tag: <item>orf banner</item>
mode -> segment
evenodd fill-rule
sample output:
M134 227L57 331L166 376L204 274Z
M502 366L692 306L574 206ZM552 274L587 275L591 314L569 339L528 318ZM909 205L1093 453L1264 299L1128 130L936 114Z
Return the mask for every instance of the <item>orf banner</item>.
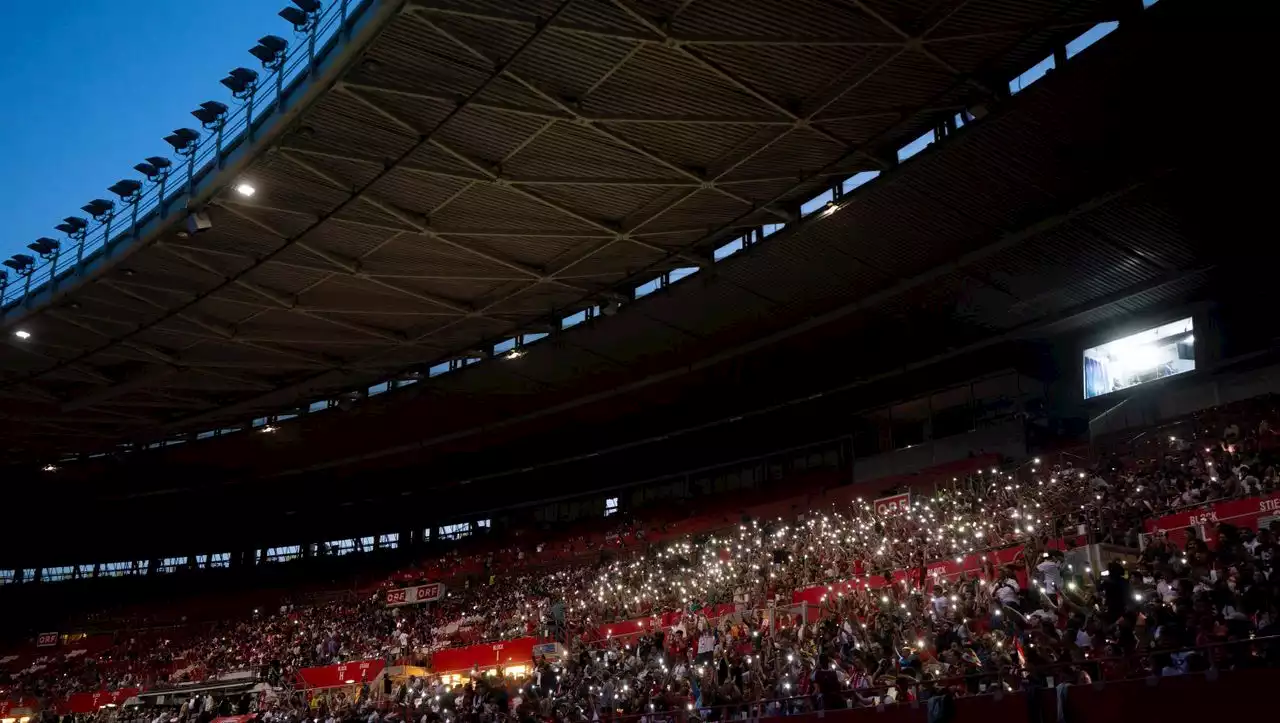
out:
M373 681L385 666L385 660L373 659L317 667L303 668L298 671L298 676L307 688L328 688Z
M58 632L46 632L38 634L36 641L37 647L49 647L57 645L60 637Z
M876 499L873 507L877 515L884 515L908 511L910 506L910 492L900 494Z
M418 603L431 602L441 599L445 593L445 586L440 583L430 583L413 587L396 589L387 591L387 606L398 606Z

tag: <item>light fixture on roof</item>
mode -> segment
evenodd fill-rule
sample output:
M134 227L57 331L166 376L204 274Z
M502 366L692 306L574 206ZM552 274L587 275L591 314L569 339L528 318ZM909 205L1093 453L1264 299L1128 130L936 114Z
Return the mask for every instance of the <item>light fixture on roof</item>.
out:
M55 465L51 463L43 466L41 470L45 472L56 472L59 468Z
M85 219L80 217L66 217L62 223L55 226L55 229L60 231L70 236L74 237L78 234L83 234L87 228L89 222Z
M224 124L228 109L226 105L220 102L211 100L203 103L195 110L191 111L191 115L198 119L206 129L216 130Z
M178 232L179 238L187 238L211 229L213 226L212 220L206 211L200 210L189 213L185 221L185 225L184 230Z
M23 341L27 340L31 337L31 333L23 329L19 329L14 332L14 336Z
M256 192L256 188L251 184L242 182L235 186L235 191L239 194L245 197L252 197Z
M523 350L519 348L515 348L506 353L506 359L513 360L521 358L524 354Z
M300 33L309 31L318 19L321 5L320 0L292 0L294 7L286 7L279 12L279 16L292 24L296 32Z
M109 200L101 199L94 199L80 208L88 213L96 220L103 222L114 215L115 204Z
M258 59L266 69L275 70L280 67L285 59L289 41L273 35L266 35L258 40L258 44L252 48L248 52Z
M195 130L187 128L180 128L174 130L170 135L165 137L164 140L171 145L180 156L190 156L195 153L200 134Z
M156 156L145 158L145 162L135 165L134 169L143 174L149 181L156 182L160 181L163 177L168 175L172 165L170 160L164 157Z
M263 433L275 433L279 428L273 425L269 424L264 426L259 430Z
M49 260L56 256L60 248L60 242L54 239L46 237L42 237L27 246L27 248L34 251L42 258Z
M122 179L106 189L120 197L123 202L127 204L134 204L139 200L141 193L142 183L134 179Z
M34 267L35 260L32 256L25 254L16 254L0 263L2 265L14 270L19 274L25 276L30 275Z
M240 99L245 99L253 95L257 88L258 72L247 68L239 67L229 72L228 76L219 81L232 92L233 97Z

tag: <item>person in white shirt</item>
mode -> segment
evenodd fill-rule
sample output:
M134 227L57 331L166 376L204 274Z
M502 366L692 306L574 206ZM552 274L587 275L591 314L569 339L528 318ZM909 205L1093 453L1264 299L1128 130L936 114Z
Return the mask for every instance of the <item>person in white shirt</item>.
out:
M941 586L935 585L933 589L933 595L931 602L935 618L943 618L951 604L949 599L945 595Z
M698 639L697 648L697 661L702 664L710 662L715 648L716 640L715 631L709 626L702 631Z
M1042 579L1044 588L1046 593L1052 595L1059 593L1063 586L1062 566L1060 561L1061 553L1052 551L1044 554L1046 555L1036 568Z
M1017 607L1020 586L1011 569L1006 568L1001 570L999 576L992 584L992 595L1001 603L1006 606Z

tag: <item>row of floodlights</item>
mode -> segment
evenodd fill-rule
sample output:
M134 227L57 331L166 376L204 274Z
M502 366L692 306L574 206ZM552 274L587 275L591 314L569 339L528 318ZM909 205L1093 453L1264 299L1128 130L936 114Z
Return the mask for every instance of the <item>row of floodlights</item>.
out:
M266 69L280 72L287 54L288 41L275 35L265 35L249 51ZM321 0L291 0L293 6L286 7L278 13L299 32L308 32L314 28L320 15ZM238 99L250 98L257 89L258 72L241 66L233 70L220 82ZM229 110L226 104L208 100L191 113L208 130L219 130L223 125ZM188 128L178 128L163 139L180 156L190 158L195 154L200 136L198 131ZM163 156L152 156L133 167L150 182L163 185L170 172L173 163ZM107 189L127 205L134 205L142 198L143 182L133 179L122 179ZM109 222L116 213L116 202L102 198L93 200L80 208L101 224ZM82 242L86 238L89 222L85 218L71 216L55 227L75 242ZM16 254L0 263L22 277L30 276L36 269L36 258L29 254ZM42 259L53 262L62 246L58 240L42 237L27 246ZM8 280L8 272L0 271L0 299ZM252 195L252 186L240 184L236 190L245 195Z

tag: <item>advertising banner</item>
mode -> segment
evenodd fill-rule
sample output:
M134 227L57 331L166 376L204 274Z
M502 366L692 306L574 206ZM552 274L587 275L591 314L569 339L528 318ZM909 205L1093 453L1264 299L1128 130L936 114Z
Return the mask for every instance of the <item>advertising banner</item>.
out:
M113 691L102 690L94 692L84 692L74 694L58 702L54 707L59 714L84 714L95 713L104 707L117 707L122 705L129 699L137 695L141 689L134 687L132 688L123 688Z
M500 642L445 649L436 651L432 654L432 669L435 673L470 670L475 666L482 669L512 665L529 665L532 661L536 638L526 637Z
M387 590L387 606L397 606L437 601L445 596L445 586L441 583L430 583L413 587Z
M333 665L303 668L298 671L298 677L306 688L330 688L373 681L385 666L385 659L354 661Z
M838 596L862 589L876 590L886 586L907 581L913 588L918 582L919 567L908 570L893 571L889 576L871 575L829 585L819 585L796 591L792 595L792 604L807 602L812 605L818 605L830 596ZM997 566L1015 561L1024 549L1021 545L980 554L968 554L956 560L936 561L925 566L925 574L929 585L944 579L955 579L965 574L979 574L985 557ZM1020 585L1027 582L1020 579Z
M1212 523L1228 523L1240 527L1255 527L1261 519L1280 515L1280 493L1274 493L1266 496L1221 501L1195 507L1191 507L1177 513L1154 519L1146 520L1147 532L1170 531Z
M905 512L909 510L910 506L910 492L876 499L873 508L878 515L892 514L898 512Z
M49 647L58 645L60 635L58 632L47 632L38 634L36 641L37 647Z

